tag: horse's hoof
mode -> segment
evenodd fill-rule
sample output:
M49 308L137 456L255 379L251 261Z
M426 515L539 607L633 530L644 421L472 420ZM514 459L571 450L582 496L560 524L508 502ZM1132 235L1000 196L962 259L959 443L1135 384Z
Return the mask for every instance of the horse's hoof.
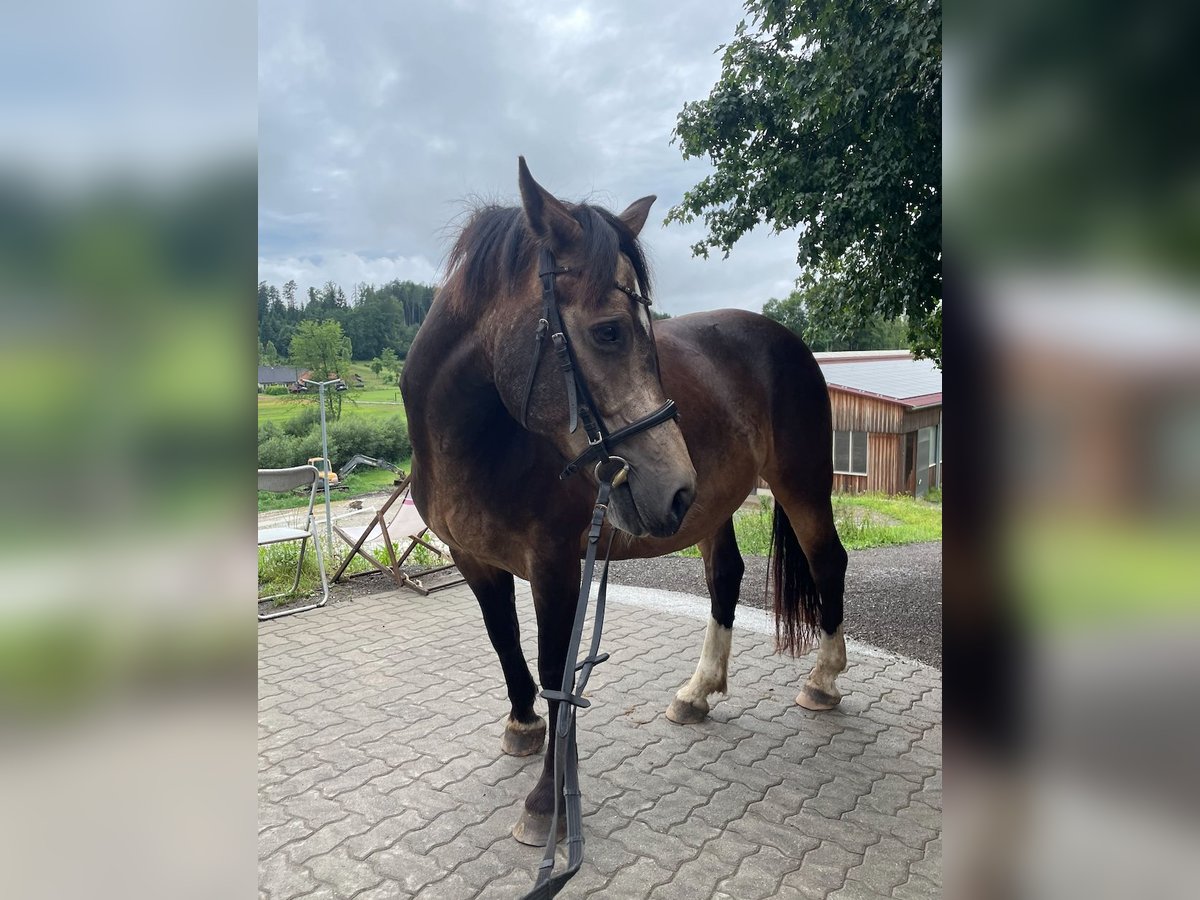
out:
M814 711L826 711L835 708L840 702L841 698L840 693L836 696L807 683L796 697L796 703L806 709Z
M533 813L525 807L520 818L512 830L513 837L520 843L531 846L545 846L548 840L552 815ZM566 826L565 817L560 817L557 830L559 840L564 839L566 832Z
M677 696L666 710L666 717L675 724L686 725L701 723L707 716L709 709L707 702L702 700L699 704L681 700Z
M546 721L539 716L534 722L524 723L508 720L503 733L501 749L507 755L519 757L529 756L540 752L544 745L546 734Z

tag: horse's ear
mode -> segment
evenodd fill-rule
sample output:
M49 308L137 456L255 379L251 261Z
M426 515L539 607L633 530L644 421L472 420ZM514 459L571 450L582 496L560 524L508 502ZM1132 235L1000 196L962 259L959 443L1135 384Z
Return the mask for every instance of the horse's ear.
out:
M656 199L656 195L650 195L637 200L618 216L631 231L635 237L639 235L647 219L651 207Z
M569 212L564 204L547 191L533 179L523 156L519 160L519 183L525 217L534 233L550 241L552 248L561 251L582 238L582 228Z

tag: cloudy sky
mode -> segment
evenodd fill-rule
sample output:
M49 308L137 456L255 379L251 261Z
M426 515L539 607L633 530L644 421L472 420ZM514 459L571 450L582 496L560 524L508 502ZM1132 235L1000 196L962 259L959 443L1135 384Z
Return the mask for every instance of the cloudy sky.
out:
M644 234L656 278L655 303L672 315L724 306L759 310L766 299L787 295L797 272L794 240L760 229L740 242L729 258L693 259L689 247L702 235L700 224L660 226L668 209L709 170L704 160L685 161L669 137L684 102L705 97L719 74L718 45L730 39L742 12L739 2L647 3L642 0L588 0L576 4L541 0L455 0L451 2L370 2L334 4L317 0L266 0L259 5L259 278L280 285L294 277L302 289L332 280L346 287L398 278L435 283L456 223L471 199L517 201L517 156L524 154L537 180L568 201L585 199L619 210L646 193L659 196Z

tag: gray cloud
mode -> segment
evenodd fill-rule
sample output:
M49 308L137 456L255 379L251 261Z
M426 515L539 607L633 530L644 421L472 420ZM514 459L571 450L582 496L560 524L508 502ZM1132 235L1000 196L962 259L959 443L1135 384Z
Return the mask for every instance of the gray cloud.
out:
M524 153L538 181L565 199L586 199L619 209L639 197L654 192L660 199L644 235L657 275L656 301L672 314L726 306L758 309L768 297L785 295L797 273L794 240L761 230L742 240L728 259L695 260L688 249L702 235L699 225L655 227L667 210L708 171L703 161L684 161L669 137L682 104L705 96L720 72L716 46L730 38L742 11L739 3L647 4L631 0L577 3L485 2L337 4L267 0L260 5L259 83L260 277L276 282L293 276L301 285L400 278L433 281L456 221L472 198L516 201L516 157Z

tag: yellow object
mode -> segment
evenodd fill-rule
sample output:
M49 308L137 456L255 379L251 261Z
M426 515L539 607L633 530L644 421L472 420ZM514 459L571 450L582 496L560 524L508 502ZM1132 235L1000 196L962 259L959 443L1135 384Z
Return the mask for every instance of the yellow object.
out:
M320 457L308 458L308 464L313 465L318 469L318 478L323 481L328 473L329 483L331 487L339 482L339 477L337 473L333 471L331 465L327 459Z

